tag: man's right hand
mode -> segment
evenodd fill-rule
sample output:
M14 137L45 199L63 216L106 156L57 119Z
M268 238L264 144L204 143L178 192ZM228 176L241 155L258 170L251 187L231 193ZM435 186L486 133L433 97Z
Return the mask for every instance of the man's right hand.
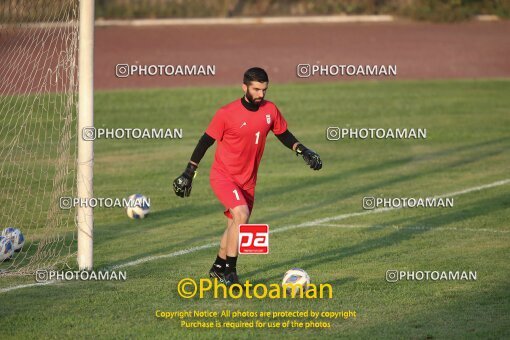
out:
M189 197L191 192L192 186L192 182L196 172L197 166L190 162L187 166L185 171L178 177L173 181L173 188L176 195L180 197Z

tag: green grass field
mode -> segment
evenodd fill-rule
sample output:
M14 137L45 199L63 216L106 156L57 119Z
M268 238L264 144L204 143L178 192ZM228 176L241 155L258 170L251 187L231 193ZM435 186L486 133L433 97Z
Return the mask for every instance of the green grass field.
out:
M279 283L285 271L293 267L305 268L314 283L330 283L333 287L333 299L262 299L183 299L177 295L177 283L186 276L198 279L206 274L217 252L216 246L121 268L128 273L126 282L69 282L21 289L0 293L0 316L3 334L23 338L250 338L256 335L274 339L284 335L305 338L510 338L510 283L510 183L459 194L453 208L403 209L346 217L353 213L362 213L362 196L397 197L427 197L462 191L510 178L510 80L450 81L361 82L295 85L271 85L266 98L277 103L295 136L322 156L324 167L320 172L311 171L302 161L270 135L260 169L252 223L268 223L272 231L287 227L285 231L270 234L270 255L241 256L237 267L242 279L257 283ZM206 154L193 185L192 197L180 199L171 190L171 181L182 172L199 137L219 107L242 95L238 87L97 92L95 98L95 123L97 127L184 128L183 140L98 140L95 145L95 197L124 197L139 192L151 197L152 214L145 220L129 220L122 209L95 209L95 269L107 268L150 256L156 256L217 242L226 225L221 206L212 193L208 177L215 147ZM357 311L357 318L329 320L329 329L182 329L180 320L155 318L155 311L227 310L238 311ZM327 141L325 131L327 127L427 128L427 140L355 140ZM408 270L477 271L477 281L406 281L387 283L384 274L389 269ZM0 277L0 289L33 282L33 277ZM295 226L325 218L333 218L325 223L299 227Z

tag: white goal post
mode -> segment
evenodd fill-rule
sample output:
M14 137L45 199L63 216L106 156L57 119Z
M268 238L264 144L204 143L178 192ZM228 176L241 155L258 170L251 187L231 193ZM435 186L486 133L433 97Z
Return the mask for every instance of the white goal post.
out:
M94 0L80 0L79 31L79 62L78 66L79 80L79 96L77 136L78 140L77 179L77 195L79 199L89 199L93 197L93 173L94 153L92 140L84 140L82 135L83 127L94 127L93 104L93 62L94 40ZM78 264L80 270L91 270L93 266L93 208L78 206L76 214L77 218L78 248L77 256Z

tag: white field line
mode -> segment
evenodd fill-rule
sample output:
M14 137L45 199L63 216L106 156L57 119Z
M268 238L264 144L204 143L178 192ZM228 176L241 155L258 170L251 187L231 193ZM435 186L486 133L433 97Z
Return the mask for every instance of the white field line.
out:
M48 281L40 283L36 283L19 285L0 289L0 293L2 293L10 291L19 289L32 287L37 286L42 286L56 283L55 279L50 281Z
M215 243L211 243L200 246L190 248L177 251L167 254L154 256L150 256L142 258L138 260L133 261L113 266L107 268L110 270L117 270L126 267L128 267L148 262L159 259L168 258L187 254L205 249L211 248L219 245L219 241Z
M318 219L312 221L294 225L287 226L270 231L270 233L276 233L299 228L314 226L319 226L327 222L343 220L348 218L373 214L401 209L403 208L385 208L383 209L377 209L354 213L343 214L326 218ZM148 262L161 259L174 257L191 253L201 250L211 248L216 246L220 243L210 243L204 245L185 249L162 255L150 256L142 258L138 260L132 261L107 268L110 270L115 270ZM504 185L510 183L510 179L505 179L488 184L469 188L463 190L436 196L437 197L449 197L456 196ZM52 284L59 281L47 281L49 282L19 285L0 289L0 293L3 293L24 288Z

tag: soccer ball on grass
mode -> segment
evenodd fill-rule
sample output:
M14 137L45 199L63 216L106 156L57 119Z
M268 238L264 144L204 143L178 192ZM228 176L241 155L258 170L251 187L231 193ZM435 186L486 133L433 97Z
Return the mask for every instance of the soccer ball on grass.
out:
M310 278L306 271L302 269L298 268L292 268L285 273L282 283L283 287L285 284L290 285L291 284L295 286L288 286L286 291L290 294L300 294L301 286L304 293L307 290L310 283Z
M14 252L20 252L25 242L25 240L24 236L20 230L18 228L8 227L3 230L1 236L5 237L11 240Z
M0 236L0 262L2 262L11 258L14 252L14 248L10 239L6 237L2 236Z
M128 217L132 219L143 219L149 214L150 210L149 201L146 197L141 194L134 194L129 196L128 200L131 204L126 209Z

